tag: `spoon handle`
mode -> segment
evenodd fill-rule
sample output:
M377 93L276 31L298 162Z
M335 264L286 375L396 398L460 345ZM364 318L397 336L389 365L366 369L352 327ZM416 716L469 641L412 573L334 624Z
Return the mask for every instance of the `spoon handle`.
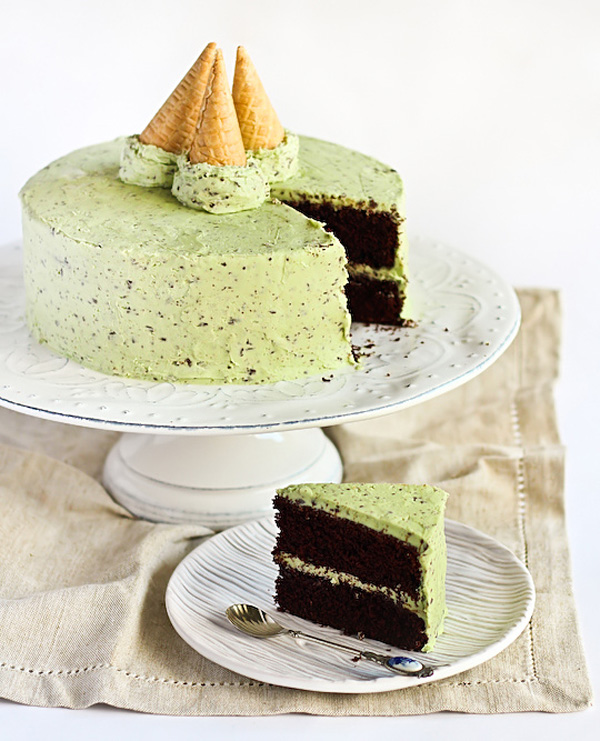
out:
M287 633L296 638L310 641L345 651L354 654L357 658L371 661L383 666L396 673L408 676L427 677L433 674L433 667L424 665L418 660L405 656L388 656L369 651L363 651L356 649L325 639L298 631L288 629Z

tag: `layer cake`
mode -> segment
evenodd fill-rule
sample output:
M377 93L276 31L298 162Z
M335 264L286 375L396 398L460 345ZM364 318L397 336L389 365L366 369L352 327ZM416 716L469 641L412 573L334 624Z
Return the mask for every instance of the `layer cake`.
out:
M398 484L352 484L303 484L290 486L278 491L274 503L279 531L273 556L280 570L276 583L276 601L280 609L310 620L342 630L345 634L357 634L409 650L429 651L442 631L445 611L446 550L444 532L444 510L448 494L436 487Z
M222 52L210 43L142 133L69 153L32 177L22 190L24 269L27 323L34 337L61 355L106 374L152 380L206 383L273 383L357 366L350 339L350 320L402 324L406 290L403 185L396 171L372 158L335 144L293 134L281 126L244 48L238 49L232 95L227 82Z
M354 365L349 339L350 319L343 294L347 277L345 252L338 240L318 223L282 204L266 203L256 209L217 215L184 207L166 189L131 186L118 178L122 141L116 141L73 152L40 171L22 190L24 265L28 324L35 337L62 355L110 375L207 383L267 383Z

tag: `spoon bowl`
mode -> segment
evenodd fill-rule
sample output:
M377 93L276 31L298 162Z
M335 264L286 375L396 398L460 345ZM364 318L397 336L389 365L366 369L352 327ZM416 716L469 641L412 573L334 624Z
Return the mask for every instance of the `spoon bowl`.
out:
M255 606L242 603L230 605L226 610L226 615L230 622L241 631L253 636L263 638L271 637L289 631L279 624L269 615L261 609Z

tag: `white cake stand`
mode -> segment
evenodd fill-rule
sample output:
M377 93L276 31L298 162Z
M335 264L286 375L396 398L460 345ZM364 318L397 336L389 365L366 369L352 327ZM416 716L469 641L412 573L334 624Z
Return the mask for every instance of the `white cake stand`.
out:
M203 386L139 381L106 376L58 356L31 338L24 320L25 303L19 246L0 249L0 405L34 416L82 426L126 432L110 452L104 468L104 483L114 498L137 516L161 522L197 522L218 530L268 513L275 488L299 481L341 481L342 467L338 452L320 428L334 424L380 416L430 399L469 381L497 360L515 337L520 323L520 308L513 289L481 263L453 249L424 240L414 240L411 244L416 328L390 328L373 325L352 325L353 342L364 354L361 368L290 382L281 382L265 386Z

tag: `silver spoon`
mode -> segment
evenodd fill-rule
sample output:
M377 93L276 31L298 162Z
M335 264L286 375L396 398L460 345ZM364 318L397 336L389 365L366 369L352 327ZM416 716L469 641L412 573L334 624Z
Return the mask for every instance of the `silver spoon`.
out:
M261 609L252 605L242 603L229 606L226 610L226 616L233 625L244 633L261 638L266 638L282 634L287 634L297 638L315 642L352 653L359 659L363 659L374 662L387 668L394 672L407 676L428 677L433 674L435 668L407 656L388 656L368 651L363 651L298 631L284 628L269 615Z

